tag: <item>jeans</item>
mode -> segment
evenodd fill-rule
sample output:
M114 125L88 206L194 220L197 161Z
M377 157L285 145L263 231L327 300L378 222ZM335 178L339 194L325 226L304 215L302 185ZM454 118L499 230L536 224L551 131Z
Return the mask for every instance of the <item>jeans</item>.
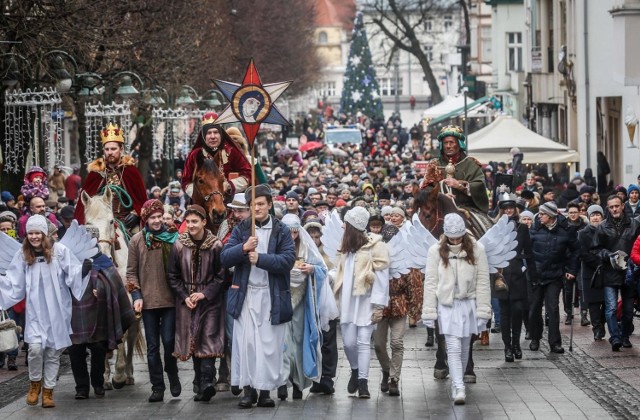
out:
M76 392L81 393L89 393L90 385L96 388L102 388L104 384L105 358L107 353L107 342L103 342L76 344L72 345L69 349L69 353L72 371L76 385ZM90 374L87 368L86 353L88 348L91 352L91 367Z
M635 293L634 288L624 285L621 289L622 311L622 332L618 325L617 315L618 301L618 288L612 287L604 287L605 309L605 318L610 336L609 343L620 343L624 338L628 338L633 330L633 301Z
M28 359L29 363L28 368L30 380L36 382L42 380L44 389L52 389L56 386L60 363L60 356L62 355L63 349L58 350L47 347L43 347L41 343L30 343L28 353Z
M559 315L559 298L560 292L563 286L562 280L558 279L546 284L537 286L532 288L532 295L530 298L531 307L530 305L529 323L531 331L531 338L537 340L541 340L544 327L542 316L542 305L544 304L546 313L549 317L548 340L550 346L561 345L561 337L559 329L560 316Z
M147 360L151 385L153 391L163 391L166 389L163 372L163 366L160 355L160 340L161 338L164 351L164 371L169 375L177 375L178 371L177 360L172 354L174 350L175 338L175 324L176 312L174 307L166 308L146 309L141 312L145 330L145 336L147 344Z
M501 328L502 339L505 347L510 347L515 344L519 344L523 320L525 304L524 300L500 300Z
M377 325L377 327L373 334L375 352L383 371L389 373L391 379L399 380L403 361L404 349L404 344L403 340L406 329L407 316L395 318L383 318ZM389 333L390 333L390 345L392 354L390 359L387 349L387 345Z
M491 305L494 317L494 321L495 327L501 327L501 307L499 301L499 299L495 298L491 298Z
M357 326L352 323L344 323L340 325L343 338L344 350L352 370L358 368L358 379L368 379L371 351L370 344L372 334L376 325L362 326Z

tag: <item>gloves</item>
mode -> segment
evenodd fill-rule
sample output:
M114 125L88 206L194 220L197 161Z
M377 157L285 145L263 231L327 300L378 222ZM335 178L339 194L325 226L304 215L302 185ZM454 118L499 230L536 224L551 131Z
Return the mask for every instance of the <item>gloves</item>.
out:
M488 320L486 319L478 318L477 321L477 325L478 333L482 332L487 330L487 326Z
M372 314L371 319L372 324L376 324L380 322L382 320L383 316L383 308L381 307L375 307Z
M431 329L435 328L435 320L423 320L423 325L425 325L427 329Z
M88 274L90 273L93 264L91 259L86 259L83 261L82 268L82 276L83 278Z
M129 213L125 218L124 222L125 226L129 229L132 229L139 226L140 221L140 217L133 213Z

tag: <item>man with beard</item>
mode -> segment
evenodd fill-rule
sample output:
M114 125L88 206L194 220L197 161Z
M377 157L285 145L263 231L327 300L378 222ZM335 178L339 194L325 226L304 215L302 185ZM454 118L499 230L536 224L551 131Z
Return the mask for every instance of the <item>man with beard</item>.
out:
M229 196L242 192L247 188L251 180L251 166L244 154L236 145L221 125L215 123L218 114L210 112L203 116L202 127L195 144L186 161L181 181L182 189L191 197L193 193L193 176L197 165L204 159L212 159L217 158L221 162L226 181L225 190Z
M110 123L100 133L103 146L104 157L96 159L88 165L89 174L82 188L91 197L103 193L104 188L111 188L114 193L112 207L115 218L123 222L129 230L139 226L141 209L147 198L144 182L140 173L136 167L134 158L124 154L124 131L116 124ZM74 218L81 224L85 224L84 205L80 199L75 208Z

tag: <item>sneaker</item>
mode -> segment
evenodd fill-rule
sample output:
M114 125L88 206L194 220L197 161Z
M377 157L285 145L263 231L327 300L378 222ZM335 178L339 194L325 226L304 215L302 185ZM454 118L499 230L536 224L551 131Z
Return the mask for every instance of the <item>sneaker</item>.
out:
M616 352L620 351L620 349L622 346L622 342L620 341L615 341L611 343L612 347L612 351Z
M623 340L622 347L627 348L632 348L633 346L628 337L624 337Z
M388 395L391 396L399 396L400 394L398 382L398 380L393 378L389 380L389 388Z
M370 397L370 393L368 389L368 380L366 379L358 379L358 397L362 399L369 399Z
M380 386L380 390L385 393L389 391L389 372L382 371L382 378Z
M355 393L358 389L358 369L352 369L352 371L350 379L347 386L347 390L349 394L351 394Z
M457 405L463 405L465 404L466 396L465 388L461 387L463 388L455 388L455 393L453 394L454 398L454 404Z

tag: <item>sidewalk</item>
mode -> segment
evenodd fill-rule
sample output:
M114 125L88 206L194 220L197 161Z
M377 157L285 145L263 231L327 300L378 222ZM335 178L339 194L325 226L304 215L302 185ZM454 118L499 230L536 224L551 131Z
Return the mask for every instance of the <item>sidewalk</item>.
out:
M135 419L202 418L231 419L258 416L262 419L407 419L545 419L590 419L635 418L638 412L635 406L640 403L638 384L640 339L632 337L635 348L613 354L607 342L593 343L590 327L575 326L574 352L550 356L544 342L541 353L528 351L528 342L523 342L524 359L513 363L505 363L499 334L491 334L491 344L487 347L476 345L475 355L477 383L467 386L467 405L453 407L449 394L450 380L433 380L434 348L425 348L426 332L422 327L407 330L400 397L391 397L379 391L380 370L374 352L370 377L371 400L361 400L347 395L346 388L350 370L340 343L340 361L335 394L331 396L313 395L305 391L303 400L278 402L275 409L257 408L241 411L237 406L238 398L228 392L217 394L209 404L192 402L191 381L193 377L190 362L180 363L183 392L179 398L171 398L167 390L164 403L151 404L146 401L151 392L145 362L136 358L136 385L119 390L108 391L104 399L74 400L74 383L70 372L63 373L55 390L56 408L46 410L39 407L28 407L25 402L26 388L16 391L21 394L18 399L0 410L0 418L23 419L44 415L48 418ZM568 350L568 328L563 325L561 330L567 337L564 347ZM615 400L620 405L629 404L624 410L607 403ZM633 388L622 381L626 379Z

